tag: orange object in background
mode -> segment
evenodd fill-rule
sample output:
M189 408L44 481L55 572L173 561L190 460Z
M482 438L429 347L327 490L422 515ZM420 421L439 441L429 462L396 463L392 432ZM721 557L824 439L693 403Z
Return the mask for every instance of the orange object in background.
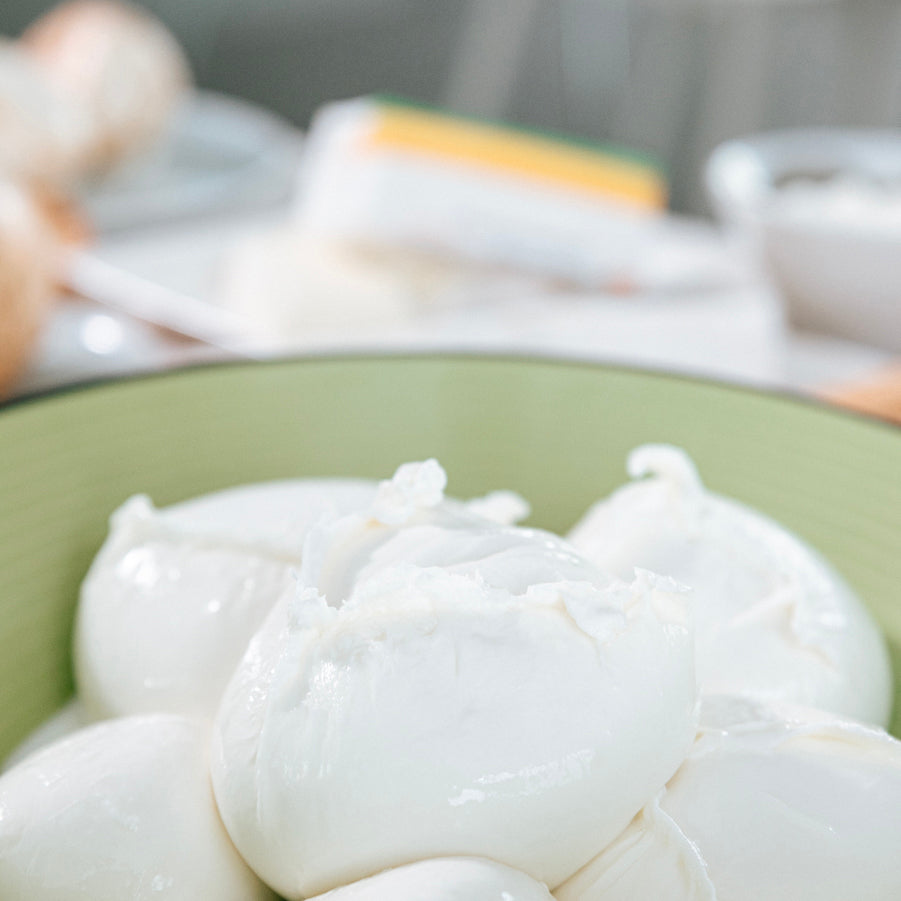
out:
M897 362L883 368L868 378L846 385L834 387L822 392L821 397L830 402L854 411L883 418L901 424L901 362Z
M40 330L51 308L56 289L56 280L61 243L60 236L42 206L27 189L8 181L0 181L0 396L4 395L26 362Z

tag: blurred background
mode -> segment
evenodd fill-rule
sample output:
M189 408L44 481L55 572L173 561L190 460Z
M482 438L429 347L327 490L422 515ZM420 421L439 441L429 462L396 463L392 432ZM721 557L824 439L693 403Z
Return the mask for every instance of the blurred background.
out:
M235 0L145 0L140 4L158 16L182 42L199 86L252 100L305 127L316 109L326 101L373 93L396 94L455 110L642 148L658 155L671 179L673 207L700 212L707 208L699 176L706 156L719 141L744 134L787 126L901 126L901 4L896 0L550 0L267 0L253 5ZM14 36L52 5L40 0L5 0L0 11L0 32Z
M766 384L818 389L887 370L901 346L901 242L852 260L827 278L831 286L849 279L837 300L811 281L832 252L780 237L775 251L767 217L776 188L799 179L835 180L833 209L855 207L858 240L864 200L879 209L878 244L895 234L901 170L901 0L349 0L147 0L139 5L168 29L189 61L195 92L154 148L67 185L90 237L64 279L67 296L101 304L132 337L117 346L113 329L96 329L95 346L116 346L104 359L71 335L82 319L57 312L16 391L35 390L70 377L161 365L197 354L197 341L173 345L175 332L194 339L229 333L220 292L267 293L288 306L287 281L297 278L308 329L291 349L360 346L360 335L345 343L340 323L360 318L362 281L402 302L445 311L425 325L369 330L367 339L385 346L457 346L559 353L669 367ZM377 276L342 258L310 288L312 266L297 261L324 257L273 233L265 250L230 251L252 232L290 219L322 230L332 220L320 210L344 206L325 190L327 166L314 171L319 205L304 200L310 181L306 137L315 113L331 102L369 95L395 95L453 113L629 149L666 185L665 227L636 238L604 219L604 244L630 247L613 276L592 285L567 283L552 308L539 303L535 282L506 282L501 307L487 270L455 272L455 308L478 306L474 319L447 318L447 296L417 289L389 258L380 258ZM14 40L53 6L38 0L3 0L0 31ZM311 310L318 291L352 297L325 331ZM880 273L874 299L848 297L875 266ZM225 339L198 342L219 351L249 352ZM834 314L820 307L852 302L861 306ZM562 205L547 209L548 221L566 220ZM247 300L223 304L247 319ZM622 282L635 302L627 312L620 296ZM159 351L160 325L168 327L166 352ZM115 94L116 77L107 73L107 100ZM870 328L859 329L862 310L871 310ZM886 190L881 200L869 196L876 181ZM597 300L589 313L575 295ZM528 299L512 310L512 294ZM373 200L372 222L384 213ZM542 274L560 281L560 268ZM502 244L500 225L490 240Z

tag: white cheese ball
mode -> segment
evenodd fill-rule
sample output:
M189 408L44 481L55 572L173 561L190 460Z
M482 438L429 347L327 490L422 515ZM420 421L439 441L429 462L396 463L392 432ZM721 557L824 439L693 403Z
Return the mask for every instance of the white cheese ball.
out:
M495 862L476 858L443 858L422 861L387 871L320 896L309 901L554 901L546 887L520 872Z
M901 898L901 857L897 854L901 826L901 744L882 731L818 712L788 707L767 709L749 702L722 699L703 713L700 735L692 751L668 786L601 855L554 893L558 901L638 901L663 898L672 901L891 901Z
M298 479L239 486L159 510L145 497L134 497L112 516L111 532L83 584L76 622L74 651L77 689L88 713L95 718L150 712L169 712L211 717L227 682L255 632L278 598L294 592L304 539L312 525L369 505L377 494L378 482L353 479ZM505 522L527 514L529 505L511 492L497 492L466 504L447 502Z
M206 730L199 722L166 714L122 719L89 727L27 759L0 778L0 898L34 901L245 901L262 901L275 898L244 865L219 821L209 782Z
M884 639L864 606L832 567L808 545L767 517L737 502L705 491L689 458L677 448L651 445L634 450L627 463L631 477L652 476L625 486L591 508L568 536L574 545L601 568L624 579L639 566L669 576L692 588L692 604L697 636L697 671L702 694L746 694L768 701L815 707L883 726L888 722L892 701L891 669Z
M146 497L134 497L113 515L110 534L83 583L76 621L74 648L77 691L94 718L157 711L211 717L227 682L255 632L278 598L293 591L305 533L321 517L336 516L368 503L375 494L375 482L316 479L266 483L227 490L158 511Z
M691 632L682 598L647 574L631 585L610 582L559 538L543 532L502 526L441 502L445 474L433 461L401 468L393 481L383 485L369 515L354 515L309 535L301 575L302 594L279 604L250 646L223 698L213 736L211 764L219 810L238 849L260 876L290 900L309 896L411 861L455 855L479 855L511 866L550 886L561 883L613 839L676 770L695 737L696 699Z

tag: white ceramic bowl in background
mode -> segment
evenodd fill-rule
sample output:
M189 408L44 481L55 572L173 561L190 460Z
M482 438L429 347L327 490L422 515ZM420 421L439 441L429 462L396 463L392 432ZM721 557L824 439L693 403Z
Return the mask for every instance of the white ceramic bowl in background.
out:
M715 149L706 166L706 185L717 217L741 235L765 261L783 295L791 321L801 326L901 352L901 219L873 213L871 219L864 214L866 203L856 204L853 214L830 215L820 200L807 212L799 208L797 195L789 210L785 186L801 179L828 181L847 178L891 186L892 202L901 203L901 130L806 129L772 132L728 142Z

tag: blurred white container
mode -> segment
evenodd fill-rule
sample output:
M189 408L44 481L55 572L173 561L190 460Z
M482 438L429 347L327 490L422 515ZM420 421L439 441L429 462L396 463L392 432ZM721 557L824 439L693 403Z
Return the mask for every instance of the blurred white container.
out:
M707 188L718 217L752 244L765 260L784 297L791 320L800 326L901 352L901 130L870 131L843 129L777 131L726 143L713 152L706 169Z

